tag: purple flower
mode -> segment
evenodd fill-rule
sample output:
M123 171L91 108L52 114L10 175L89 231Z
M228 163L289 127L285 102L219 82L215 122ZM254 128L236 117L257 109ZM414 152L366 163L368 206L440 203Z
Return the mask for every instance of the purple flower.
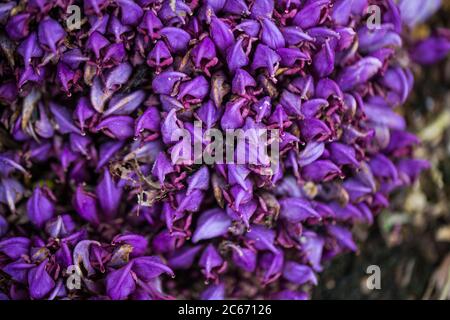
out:
M359 167L359 162L356 158L356 153L355 149L350 146L336 142L329 145L330 157L336 165L352 165L356 167Z
M418 24L423 22L431 16L440 8L441 4L441 0L427 0L420 2L403 0L399 0L399 8L401 13L402 19L408 26L413 27Z
M317 280L316 276L311 268L305 265L303 265L290 261L286 263L283 272L283 277L284 277L293 283L301 285L302 284L309 282L313 284L317 284Z
M210 35L218 49L223 52L234 43L234 37L232 32L228 25L223 21L219 18L214 16L211 18L210 29Z
M221 126L223 130L230 129L235 129L240 128L244 124L244 120L242 116L241 109L246 102L246 99L238 99L238 100L230 102L225 106L225 110L223 115L221 119Z
M25 67L28 67L31 62L32 58L38 58L42 56L43 52L39 45L37 36L36 32L33 32L22 42L18 48L18 51L23 58Z
M63 39L66 35L66 33L59 23L51 18L48 18L41 21L39 25L38 30L39 43L46 48L55 53L58 45Z
M328 226L328 232L337 240L338 244L339 245L349 249L353 251L357 250L356 246L352 238L351 232L343 227L339 226Z
M81 132L79 128L75 125L70 114L68 110L62 106L52 103L50 105L50 109L58 126L57 127L57 128L60 132L64 134L72 132L75 133L81 134Z
M243 38L237 40L234 44L229 47L227 51L227 57L228 67L230 71L231 72L235 72L236 70L245 66L249 63L249 60L242 47Z
M20 237L12 237L14 238L3 239L5 240L0 241L0 251L12 259L17 259L21 257L23 255L28 254L30 244L31 244L30 240L28 238Z
M152 170L152 174L156 177L157 177L160 183L163 184L165 180L166 175L175 171L170 161L164 152L160 152L154 163Z
M353 65L344 69L338 77L338 82L343 91L346 91L351 89L358 85L364 84L379 71L382 66L381 62L378 59L369 57L370 58L363 58Z
M8 21L5 28L10 38L14 40L18 40L22 39L28 35L29 33L29 24L30 14L26 13L22 13L11 17Z
M131 262L121 268L110 272L106 278L106 291L109 297L114 300L123 300L127 298L136 288L136 284L131 272L131 270L133 263Z
M52 219L47 222L45 228L48 234L52 237L57 238L69 236L71 234L72 234L75 228L75 224L71 216L66 214L65 215L61 215L56 217Z
M132 0L118 0L117 2L121 9L121 22L126 25L134 25L138 24L144 12L142 8Z
M152 83L152 87L156 94L157 93L162 94L171 95L174 87L179 81L186 77L184 73L168 71L160 74L155 77Z
M192 240L195 243L200 241L217 237L221 236L228 232L228 228L231 226L231 222L229 218L226 213L221 210L217 209L213 209L202 213L198 221L197 226L193 235Z
M252 226L251 230L247 233L247 237L258 250L268 250L274 253L278 253L278 249L274 246L275 234L273 230L268 229L261 226Z
M337 176L341 175L341 170L332 162L328 160L318 160L302 168L302 176L307 179L315 182L326 181L331 180Z
M99 223L99 216L97 200L94 194L86 192L79 185L74 195L73 202L75 209L80 216L87 221L95 225Z
M16 212L16 203L23 197L24 189L22 185L15 179L11 178L2 178L0 182L0 202L6 204L12 212ZM18 167L22 169L21 171L25 170L20 166ZM3 161L0 160L1 162L5 162Z
M206 191L208 189L210 181L210 177L208 168L204 165L203 167L196 171L193 175L189 177L187 181L188 185L187 192L188 196L193 190L202 190Z
M415 82L412 70L442 60L450 53L449 30L432 30L429 37L413 40L411 30L435 13L442 1L346 0L210 0L204 1L84 0L81 28L67 28L66 1L30 1L23 7L15 2L0 4L1 52L0 117L2 121L0 167L0 272L6 275L0 299L176 299L239 299L244 298L307 299L327 261L344 252L358 250L351 231L356 223L372 224L379 211L388 206L392 191L410 186L429 165L428 161L413 158L419 139L407 131L405 117L395 109L406 102ZM380 26L371 29L367 9L375 2L382 10ZM82 287L76 291L65 288L72 265L82 278ZM244 143L219 142L224 133L244 134ZM267 149L276 161L267 165L267 156L251 150L252 143ZM240 285L230 288L236 279L247 279L253 290ZM220 161L222 150L228 161Z
M232 257L233 261L236 265L244 270L249 272L253 272L256 268L257 264L257 259L256 252L253 250L245 248L241 248L233 245L231 247L233 251L232 252Z
M103 212L106 217L110 218L114 217L117 213L121 200L122 192L122 188L115 183L111 175L108 170L104 170L103 175L101 180L98 184L96 188L96 193L101 209L102 207Z
M313 26L318 24L323 17L323 12L326 7L330 4L330 0L320 0L316 1L309 1L297 14L294 18L293 23L298 26L305 29Z
M201 250L203 248L200 246L190 247L186 247L174 252L173 256L171 256L168 262L168 264L171 268L178 269L189 269L193 264L196 257Z
M38 266L33 268L29 270L28 275L28 281L30 293L31 298L36 299L42 299L52 290L55 285L55 283L46 270L47 260L45 260L38 265Z
M54 205L49 197L48 193L45 189L39 188L35 188L33 194L27 203L27 208L28 216L31 222L38 227L42 227L49 219L53 217L55 209Z
M438 62L446 57L450 52L450 32L446 32L441 35L436 35L419 42L412 48L411 55L412 58L415 62L426 65L432 64Z
M247 15L250 13L249 11L245 0L226 0L223 8L224 12L231 14L242 15Z
M334 50L331 48L330 41L325 41L325 43L322 47L322 49L318 52L314 58L313 65L315 70L320 78L322 78L330 75L334 71L335 55Z
M90 35L88 40L87 45L90 50L94 52L96 58L99 59L101 54L100 51L104 48L108 46L110 44L108 40L100 33L96 31Z
M137 119L135 127L135 137L137 137L141 135L145 130L149 130L155 132L159 131L161 119L160 114L157 108L153 107L150 107Z
M202 300L224 300L225 290L223 283L218 285L210 285L206 290L202 292L201 297Z
M177 96L177 100L186 100L193 103L201 102L205 98L209 92L209 84L205 77L201 76L197 76L191 80L184 82L180 85L179 92Z
M334 5L333 10L332 17L335 23L339 25L346 25L348 22L350 17L353 4L354 0L338 0Z
M107 135L113 138L120 140L125 140L133 136L134 132L133 128L134 122L133 118L126 116L109 116L103 120L96 126L96 130L101 130Z
M203 252L200 258L199 262L199 266L201 267L206 279L208 280L210 279L214 279L218 276L214 273L214 269L218 269L219 268L223 265L224 261L217 251L215 247L211 244L206 247L206 248Z
M187 32L180 28L170 27L166 27L160 30L161 37L162 35L167 41L171 50L175 52L177 52L184 51L187 47L188 43L190 40L190 36Z
M135 274L141 279L146 282L147 282L159 276L164 273L166 273L173 276L174 275L173 271L162 262L160 258L151 256L141 257L137 258L132 261L133 264L132 269Z
M156 67L157 69L161 69L161 68L171 64L173 61L173 59L170 51L166 44L163 41L159 40L154 47L147 57L147 64L152 67Z
M307 201L299 198L287 198L280 201L281 206L280 215L290 223L294 224L305 220L309 218L320 218L320 216L311 206Z
M252 68L255 70L259 68L263 68L267 70L270 76L273 76L277 68L281 58L274 50L265 45L259 44L256 49L252 65Z
M281 48L285 46L285 40L281 32L278 28L273 21L268 18L262 18L261 21L262 28L261 31L261 37L262 43L266 44L268 46L273 49L276 49Z

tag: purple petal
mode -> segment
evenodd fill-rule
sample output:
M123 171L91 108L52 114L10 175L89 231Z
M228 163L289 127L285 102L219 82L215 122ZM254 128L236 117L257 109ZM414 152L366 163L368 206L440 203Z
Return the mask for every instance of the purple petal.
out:
M248 15L250 12L247 5L245 0L226 0L223 9L223 11L230 14L241 15Z
M188 186L187 191L188 196L193 190L201 190L205 191L208 189L210 181L210 176L208 168L205 166L203 166L187 179Z
M214 16L211 18L210 31L210 35L214 42L217 47L223 52L234 43L234 37L232 32L228 25L222 20Z
M28 216L31 222L38 227L42 227L49 219L53 217L55 208L54 209L54 205L45 193L44 190L39 187L34 189L33 194L27 203L27 208Z
M254 2L252 7L251 8L251 13L253 17L258 18L262 17L266 17L270 18L272 16L274 9L274 0L259 0Z
M248 272L254 272L256 268L257 259L257 255L255 251L250 249L245 248L241 248L233 246L232 249L233 249L232 258L235 265Z
M95 225L99 225L99 216L97 204L97 200L94 194L87 192L83 190L82 186L78 186L74 194L73 199L73 204L75 209L80 216L87 221Z
M428 65L436 63L442 60L447 57L450 52L450 31L448 36L443 36L440 35L436 36L432 36L424 40L417 43L411 50L411 58L416 62L424 65Z
M116 0L121 9L121 22L126 25L137 25L140 21L144 13L143 9L137 4L134 1L130 0Z
M280 200L280 204L281 206L280 215L290 223L297 223L305 220L309 218L320 218L319 213L314 210L308 201L303 199L297 198L288 198Z
M166 27L160 30L161 37L162 35L167 41L171 49L175 52L180 52L186 50L188 44L191 39L190 35L187 32L180 28L172 27Z
M283 277L289 281L298 285L301 285L309 282L317 286L318 280L314 272L310 267L290 261L286 263L283 272Z
M28 67L31 62L31 59L40 57L44 54L42 50L39 46L38 40L36 32L33 32L20 44L17 50L19 54L23 57L25 67Z
M332 162L328 160L318 160L302 168L302 175L305 179L310 180L314 182L319 182L332 180L337 176L341 175L340 169Z
M144 90L139 90L125 95L123 94L115 95L111 100L108 106L108 108L103 114L103 116L106 116L114 114L127 115L133 113L144 101L146 96Z
M110 170L105 169L101 180L98 184L96 188L96 194L103 212L108 218L112 218L116 216L119 207L121 202L122 193L123 193L122 187L118 186L113 180L109 171Z
M281 32L273 21L267 18L263 18L261 21L262 27L261 39L263 43L270 47L270 48L275 49L281 48L285 46L285 40L282 33Z
M161 119L160 114L157 108L155 107L148 107L144 113L136 120L135 131L135 137L138 137L145 130L149 130L153 132L155 132L159 131Z
M430 0L416 1L400 0L398 6L400 10L403 22L407 24L409 27L413 27L416 25L425 21L437 11L441 6L441 0Z
M60 41L66 36L66 32L64 30L58 22L50 18L46 18L40 22L38 29L38 35L40 44L45 46L45 47L50 49L54 53L56 53L57 46Z
M171 71L167 71L160 74L155 77L152 82L152 87L155 93L169 95L171 95L174 87L176 83L180 81L187 76L184 73Z
M29 290L31 298L36 299L42 299L54 288L55 284L54 280L50 276L45 269L48 261L48 259L46 259L38 266L34 268L29 270L28 275L28 280Z
M199 262L199 266L203 268L205 275L207 279L214 278L213 271L213 269L219 267L223 264L224 260L223 259L212 244L209 244L203 252L200 258Z
M76 133L81 135L81 133L80 129L76 126L75 125L72 119L70 112L66 108L51 102L49 106L52 113L56 121L58 126L57 129L63 134L72 133L70 132Z
M10 17L5 27L6 32L7 32L9 37L13 40L20 40L26 37L29 33L29 26L30 14L26 13L23 13Z
M255 225L250 228L252 229L246 234L247 239L251 240L256 249L261 250L268 250L276 254L278 251L274 244L275 238L275 231L258 225Z
M249 63L249 60L247 56L243 50L242 45L243 38L241 38L228 48L227 53L227 57L228 67L231 73L233 73L238 69L245 66Z
M171 268L178 269L189 269L193 264L196 257L201 250L203 248L200 246L197 246L193 247L184 247L181 249L173 253L168 262L168 264Z
M353 88L358 85L366 83L369 79L376 75L382 66L382 64L377 58L368 57L360 60L353 65L344 69L339 75L337 80L343 91L347 91Z
M106 291L109 297L113 300L125 300L136 288L136 284L131 273L131 269L134 263L129 263L121 268L113 271L108 274L106 278Z
M14 237L12 238L5 239L1 241L0 242L0 252L1 252L6 255L12 259L17 259L21 257L22 255L26 255L29 254L30 247L31 243L30 239L23 237Z
M153 166L152 171L153 176L157 177L160 183L164 185L165 177L166 175L175 171L169 159L165 153L166 152L160 152Z
M342 165L352 165L356 167L359 167L359 162L356 158L356 153L354 148L348 145L336 142L334 142L329 145L330 155L330 157L333 161L335 164Z
M328 232L337 240L339 244L345 248L349 249L352 251L356 251L357 249L356 245L353 240L351 232L347 229L341 226L335 225L329 225L327 228Z
M317 25L322 17L323 9L330 4L330 0L318 0L316 1L310 1L298 12L294 18L293 23L298 26L302 28L309 28Z
M281 57L273 50L267 46L262 44L258 44L253 59L252 68L255 70L259 68L264 68L268 71L270 76L274 76L276 70L281 59Z
M220 116L219 110L215 106L213 101L209 100L203 104L202 105L196 112L197 115L200 120L205 124L208 129L210 128L219 120Z
M160 258L155 256L145 256L147 257L142 257L134 259L133 262L132 271L135 272L138 277L144 281L147 282L159 276L164 273L166 273L172 276L174 275L173 271L168 267L164 264Z
M223 284L217 284L219 285L211 284L207 289L202 292L201 296L201 300L224 300L225 290L225 288Z
M133 136L134 132L133 128L134 126L134 118L127 116L109 116L101 121L96 127L96 130L103 130L107 132L111 136L119 140L125 140Z
M224 211L217 209L211 209L201 214L198 220L196 229L193 234L192 241L194 243L204 240L213 238L221 236L227 233L228 229L231 225L231 221Z

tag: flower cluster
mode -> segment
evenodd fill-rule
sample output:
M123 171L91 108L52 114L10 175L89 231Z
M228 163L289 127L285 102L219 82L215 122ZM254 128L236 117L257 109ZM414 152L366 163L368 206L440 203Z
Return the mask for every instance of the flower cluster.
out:
M418 139L406 131L404 118L394 110L405 102L413 85L411 63L430 64L443 59L450 51L450 31L441 29L417 43L409 37L409 30L432 15L440 7L440 0L413 1L403 0L31 0L0 3L0 299L85 299L254 298L307 299L310 286L316 285L324 263L342 252L358 250L350 232L354 223L372 223L377 212L389 205L389 196L395 189L411 184L428 163L411 156ZM171 138L174 131L184 129L194 136L195 120L202 121L204 131L213 128L221 130L264 128L279 130L280 158L275 168L262 165L225 163L199 164L192 158L179 163L169 156L184 146ZM372 8L379 9L379 25L368 24ZM205 154L221 153L206 142L200 146ZM78 8L80 21L72 26ZM78 279L79 287L69 284Z

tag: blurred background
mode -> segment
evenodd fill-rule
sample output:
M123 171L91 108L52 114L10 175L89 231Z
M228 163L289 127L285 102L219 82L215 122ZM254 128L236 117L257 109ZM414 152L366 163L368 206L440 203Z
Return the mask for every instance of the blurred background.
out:
M450 299L450 57L445 61L432 67L414 70L416 80L414 89L408 101L400 112L406 116L410 130L420 137L423 142L417 152L417 157L428 159L431 163L431 169L423 174L420 180L412 188L398 193L391 200L392 204L391 208L381 213L373 227L355 226L356 236L360 243L360 250L356 255L350 253L333 260L321 275L320 284L314 291L313 298L318 299ZM413 38L421 38L430 33L431 29L439 27L450 28L450 0L444 0L444 6L434 18L425 25L420 26L413 30ZM369 265L378 265L381 270L381 290L368 290L366 283L367 277L366 270Z

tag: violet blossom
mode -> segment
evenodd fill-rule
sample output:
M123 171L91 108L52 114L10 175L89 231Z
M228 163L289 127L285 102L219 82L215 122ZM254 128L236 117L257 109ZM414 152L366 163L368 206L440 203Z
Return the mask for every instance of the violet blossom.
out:
M284 0L123 1L87 0L82 1L58 1L53 5L22 5L15 1L0 4L0 75L0 271L0 299L200 299L253 298L306 299L328 261L344 252L358 250L351 231L355 223L373 223L375 216L389 205L390 193L411 184L429 163L413 157L413 149L420 141L406 130L405 120L396 109L405 102L413 86L412 64L435 64L450 53L450 31L441 28L428 38L413 42L410 30L439 10L439 0L416 1ZM171 151L183 148L182 142L171 140L172 132L185 128L193 137L195 120L202 120L201 132L211 129L271 128L279 130L280 162L268 175L265 166L225 163L199 164L193 159L180 163L171 161ZM84 21L79 29L66 27L67 5L79 5ZM366 9L375 3L383 13L380 27L368 28ZM212 152L206 143L199 145L203 152ZM400 64L396 56L408 57Z

